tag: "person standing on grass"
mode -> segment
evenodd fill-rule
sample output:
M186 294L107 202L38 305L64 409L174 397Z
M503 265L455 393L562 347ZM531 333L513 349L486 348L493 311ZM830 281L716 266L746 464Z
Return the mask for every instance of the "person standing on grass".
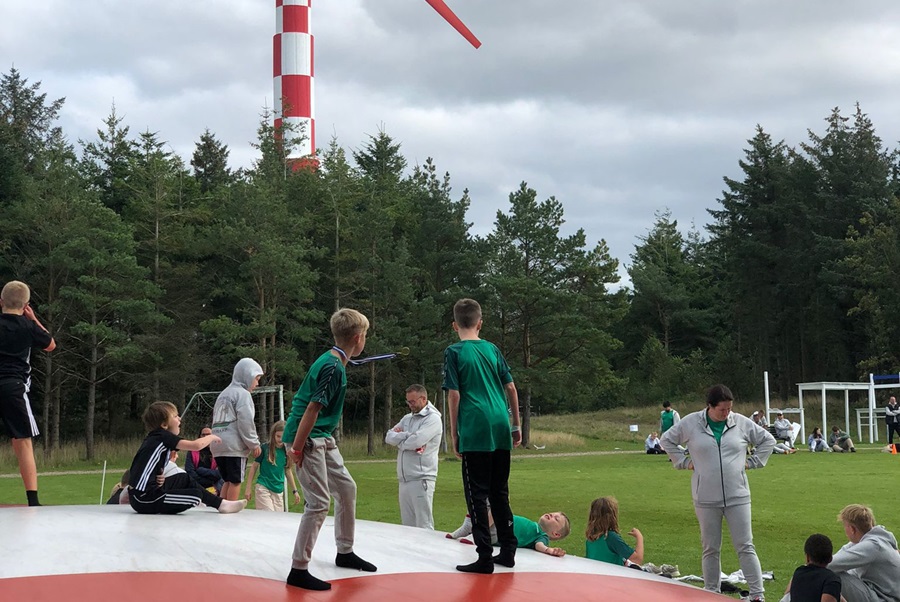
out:
M692 498L701 533L704 588L716 592L721 592L721 568L722 520L727 521L732 541L749 588L751 601L764 601L762 572L753 542L751 519L750 491L745 470L764 467L775 446L775 440L771 434L748 418L732 412L733 396L727 386L719 384L709 388L706 409L688 415L662 436L661 443L673 463L674 468L692 470Z
M438 466L438 455L443 430L441 414L428 399L426 387L419 384L412 384L406 390L406 402L411 412L386 433L385 442L398 448L397 473L399 484L399 501L402 525L434 530L433 499Z
M453 328L461 340L445 349L443 389L447 390L451 436L454 452L462 461L463 486L468 512L471 517L478 561L455 567L461 572L493 574L495 563L510 568L514 566L517 543L509 501L508 483L512 448L521 444L517 391L508 365L499 349L493 344L478 337L483 323L481 306L474 299L460 299L453 307ZM491 542L488 512L489 500L501 551L494 557Z
M667 400L662 403L663 410L660 415L660 426L659 431L661 435L681 420L679 413L671 407L671 403Z
M254 494L254 479L258 466L259 472L259 478L255 489L257 510L273 511L284 512L284 501L283 497L285 476L288 478L293 496L294 503L299 504L301 500L292 468L292 461L288 458L283 440L283 434L285 427L285 421L278 421L271 428L268 442L263 444L261 453L250 466L246 480L245 500L250 501Z
M895 396L891 396L885 408L885 419L887 430L888 444L892 446L894 445L894 433L900 434L900 407Z
M39 506L37 473L32 440L39 432L29 399L31 365L30 360L32 349L41 349L49 353L57 347L54 339L39 321L30 305L30 290L24 282L10 281L0 290L0 370L0 420L11 439L26 493L28 506Z

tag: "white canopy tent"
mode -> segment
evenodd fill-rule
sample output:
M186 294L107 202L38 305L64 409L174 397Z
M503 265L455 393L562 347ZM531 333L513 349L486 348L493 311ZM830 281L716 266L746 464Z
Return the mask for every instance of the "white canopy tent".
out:
M820 393L822 404L822 432L827 435L828 431L826 411L827 391L844 391L845 432L851 433L849 394L850 390L863 390L868 392L867 398L868 402L868 436L870 444L877 441L877 430L876 403L875 390L880 389L900 389L900 382L875 384L876 377L870 373L868 382L832 382L824 381L820 382L798 383L799 410L788 410L788 413L799 413L801 420L801 440L806 442L805 427L804 391L814 391ZM770 405L768 379L768 373L764 372L766 411L767 419L770 414ZM893 377L900 381L900 375Z

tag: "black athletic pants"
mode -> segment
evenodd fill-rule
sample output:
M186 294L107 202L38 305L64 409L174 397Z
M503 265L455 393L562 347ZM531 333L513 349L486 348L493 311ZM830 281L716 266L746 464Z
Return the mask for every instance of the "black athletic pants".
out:
M508 482L510 470L510 450L497 450L492 452L462 452L462 476L467 509L472 521L474 543L480 560L490 560L493 554L489 527L487 501L490 500L490 509L496 529L501 553L509 557L514 557L518 543L513 530L509 498Z
M176 514L197 506L201 501L208 506L218 508L221 503L222 499L202 488L185 473L179 473L166 478L161 488L140 492L136 490L130 490L129 500L130 504L135 511L142 514Z
M894 434L900 435L900 423L895 422L887 425L888 435L888 440L889 444L894 444Z

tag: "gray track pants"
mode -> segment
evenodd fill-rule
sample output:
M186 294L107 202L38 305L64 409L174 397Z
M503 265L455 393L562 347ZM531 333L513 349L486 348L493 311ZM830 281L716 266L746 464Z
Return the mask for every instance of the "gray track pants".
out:
M423 479L399 483L399 501L401 516L401 521L403 525L433 530L433 500L435 485L435 480Z
M704 580L704 589L720 593L721 564L720 555L722 540L722 522L723 518L727 521L733 545L738 555L740 567L748 584L751 598L764 596L761 566L752 540L751 511L750 503L723 508L695 507L695 512L700 525L702 550L702 565Z
M348 553L352 551L355 531L355 510L357 486L346 468L342 457L333 437L309 439L304 447L302 465L298 471L298 478L305 502L305 506L298 532L292 557L292 568L307 569L318 534L327 516L332 496L335 500L334 525L337 553Z

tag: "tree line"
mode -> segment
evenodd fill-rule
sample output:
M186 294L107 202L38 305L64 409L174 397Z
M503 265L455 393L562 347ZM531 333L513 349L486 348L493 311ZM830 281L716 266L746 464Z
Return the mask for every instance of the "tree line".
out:
M631 284L623 287L605 241L590 245L582 229L564 236L564 204L553 196L543 199L525 182L513 190L487 236L474 236L466 216L471 200L466 190L454 194L449 173L441 173L432 159L410 168L397 141L380 131L348 154L336 139L318 153L318 169L291 169L285 159L291 140L304 132L276 132L266 110L259 118L255 163L243 169L229 167L229 149L210 131L201 132L189 161L175 154L157 132L132 133L114 105L92 140L69 141L57 122L65 99L51 99L14 68L0 78L0 280L22 279L33 288L33 306L59 343L57 352L35 356L32 399L39 411L48 454L65 439L84 438L88 459L93 456L94 438L130 435L140 430L138 417L149 400L166 399L183 404L194 391L224 388L237 358L252 356L265 368L265 381L294 392L314 358L330 344L326 318L339 306L356 307L371 319L367 354L411 348L409 357L350 370L345 424L348 429L368 432L370 451L405 409L402 392L412 381L427 385L432 398L440 396L442 350L453 341L451 305L463 295L479 299L486 313L483 335L504 350L519 388L526 444L532 412L566 412L694 399L713 381L725 381L744 396L758 395L762 370L768 370L776 393L786 397L803 380L855 380L868 372L895 372L900 296L893 275L900 262L897 152L886 150L859 106L849 119L834 108L823 131L793 149L758 127L740 162L743 179L727 179L706 231L683 234L667 210L660 210L650 231L638 240L627 266ZM263 396L256 415L263 430L275 420L275 399Z

